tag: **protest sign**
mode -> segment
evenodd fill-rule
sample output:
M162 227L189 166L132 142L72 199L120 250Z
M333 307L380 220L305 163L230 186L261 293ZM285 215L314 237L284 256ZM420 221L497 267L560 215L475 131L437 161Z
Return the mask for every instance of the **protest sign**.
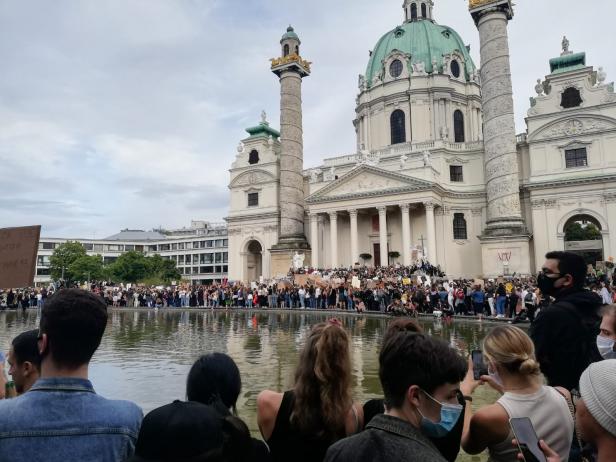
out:
M355 289L360 289L361 285L359 278L357 276L353 276L352 281L352 287Z
M304 274L295 274L294 277L294 281L296 285L301 286L306 286L308 281L308 275Z
M32 286L34 281L37 253L40 236L40 226L29 226L31 227L8 228L0 229L0 288L22 288Z

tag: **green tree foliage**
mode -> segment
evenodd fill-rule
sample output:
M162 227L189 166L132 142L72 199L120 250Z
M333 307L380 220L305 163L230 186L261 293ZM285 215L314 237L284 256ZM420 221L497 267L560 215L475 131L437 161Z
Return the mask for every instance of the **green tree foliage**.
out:
M86 256L86 251L82 244L78 242L68 241L67 242L59 245L54 251L50 258L50 270L52 278L57 280L63 278L69 282L73 282L77 280L71 272L70 267L76 260Z
M163 258L158 254L150 257L146 257L140 252L133 251L124 253L113 263L109 266L109 271L114 281L119 282L135 283L144 281L162 283L168 283L174 280L179 280L182 276L176 267L175 261Z
M69 271L76 282L77 281L96 281L105 279L105 270L102 255L90 256L86 255L81 257L80 257L69 266Z
M388 251L388 256L390 260L390 261L394 261L400 257L400 253L396 251L390 251L389 253Z
M588 223L585 225L579 222L572 222L566 226L565 231L565 241L577 241L598 240L603 238L601 232L596 225L592 223Z
M123 254L119 257L110 265L109 270L111 276L114 281L121 282L135 283L147 277L148 265L146 257L141 253L136 251L130 251Z
M368 253L363 253L358 256L364 261L364 265L365 265L367 260L371 260L372 259L372 255Z

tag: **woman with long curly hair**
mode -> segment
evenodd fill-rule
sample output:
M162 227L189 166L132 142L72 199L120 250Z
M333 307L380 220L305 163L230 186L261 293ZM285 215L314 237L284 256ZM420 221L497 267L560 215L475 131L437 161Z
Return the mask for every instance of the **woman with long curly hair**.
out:
M267 390L260 393L257 399L257 419L262 435L268 443L273 461L316 462L322 461L329 446L340 439L358 432L363 428L363 414L361 405L354 404L351 395L351 364L348 334L337 319L313 326L302 351L296 371L293 389L282 393Z

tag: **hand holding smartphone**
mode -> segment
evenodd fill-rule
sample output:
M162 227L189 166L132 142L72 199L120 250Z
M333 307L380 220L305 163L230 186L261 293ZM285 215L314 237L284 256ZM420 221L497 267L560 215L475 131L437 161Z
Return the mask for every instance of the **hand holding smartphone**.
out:
M524 462L548 462L539 444L539 439L529 418L510 418L510 424L516 439L518 447L524 458Z
M484 360L483 353L481 350L472 350L471 355L473 366L473 374L474 380L480 380L481 376L488 375L488 370Z

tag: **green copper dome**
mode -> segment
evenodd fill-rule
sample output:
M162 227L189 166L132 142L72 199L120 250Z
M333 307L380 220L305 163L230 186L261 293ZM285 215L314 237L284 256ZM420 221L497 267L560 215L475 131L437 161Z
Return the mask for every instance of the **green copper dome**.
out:
M433 73L432 62L435 58L442 73L443 61L443 56L458 51L464 58L464 65L459 63L465 72L466 81L470 80L470 76L476 68L467 49L458 33L449 27L439 25L429 20L420 20L405 23L384 35L378 42L373 51L368 64L365 77L367 84L371 85L374 77L383 70L383 61L395 50L411 55L411 61L407 64L410 71L412 64L423 62L427 73Z
M288 28L287 27L287 32L283 35L281 39L281 44L284 40L289 39L293 39L299 41L300 41L299 36L295 33L294 29L290 24Z

